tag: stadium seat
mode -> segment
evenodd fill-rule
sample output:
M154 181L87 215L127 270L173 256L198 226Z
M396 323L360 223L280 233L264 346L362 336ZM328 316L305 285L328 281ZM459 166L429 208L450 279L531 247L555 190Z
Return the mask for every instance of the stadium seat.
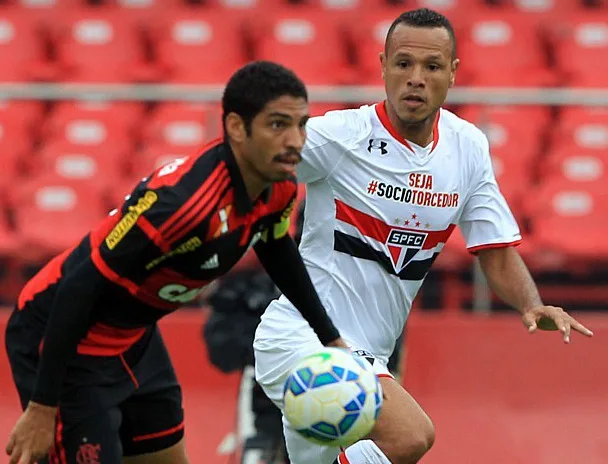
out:
M575 147L566 147L562 146L549 153L544 163L543 171L545 179L572 184L579 184L583 188L591 187L594 188L597 183L606 184L606 191L608 192L608 186L605 175L608 175L608 148L601 150L586 150Z
M568 146L588 150L603 150L608 149L608 110L601 108L591 108L587 109L581 108L570 108L572 109L563 110L557 124L553 129L552 140L553 147Z
M27 132L35 138L38 136L39 129L45 115L44 104L40 101L0 101L0 124L10 123L25 127Z
M127 175L130 170L132 154L118 151L108 150L104 145L90 146L75 146L64 140L57 141L46 144L35 154L35 166L34 173L53 173L58 177L68 179L82 179L101 183L110 186L119 179Z
M21 239L21 256L29 260L35 260L50 256L74 245L109 212L99 185L87 180L70 180L59 178L50 173L17 186L12 194L16 229Z
M233 72L248 61L246 45L241 24L241 16L218 9L185 8L167 10L152 27L151 35L157 62L161 70L161 77L163 81L182 83L211 84L224 84Z
M255 59L269 59L279 62L295 71L307 84L323 84L332 85L353 83L356 76L348 61L347 48L347 25L342 22L340 17L314 9L301 9L293 8L273 12L249 22L249 26L253 39Z
M140 127L143 120L145 111L143 106L139 103L123 102L78 101L74 102L63 102L57 103L45 123L42 130L43 136L47 139L59 138L67 140L75 144L93 144L102 143L109 138L123 140L136 141L139 136Z
M608 225L608 189L598 183L593 187L582 188L580 184L568 184L561 181L545 183L535 194L535 209L531 217L536 246L543 250L557 252L574 259L608 259L608 241L606 241L606 229Z
M555 61L563 84L576 87L608 87L608 62L606 58L608 54L608 11L590 10L588 12L572 15L565 15L552 29L551 35L555 50Z
M53 29L54 40L56 44L57 56L62 72L61 81L90 83L97 82L110 83L151 81L157 78L158 72L152 64L147 61L144 46L144 33L133 20L128 11L118 8L91 7L71 10L62 16Z
M461 62L456 81L462 84L482 86L547 86L556 84L555 76L548 66L546 54L546 39L541 28L536 25L534 21L521 13L491 10L468 16L467 26L461 35L459 55Z
M26 10L14 5L14 7L6 7L0 10L0 54L2 58L2 65L0 69L0 81L5 82L38 81L45 81L53 79L56 75L56 68L51 62L46 52L47 40L41 23Z
M164 144L177 147L184 146L188 147L201 146L208 141L217 137L221 132L221 111L218 106L210 104L192 103L164 103L157 106L144 126L142 136L146 144Z

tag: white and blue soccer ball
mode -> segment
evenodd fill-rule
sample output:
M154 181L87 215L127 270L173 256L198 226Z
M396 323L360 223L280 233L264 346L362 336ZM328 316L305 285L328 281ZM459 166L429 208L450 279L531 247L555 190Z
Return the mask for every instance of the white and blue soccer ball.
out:
M284 388L284 415L294 429L309 440L321 445L346 447L366 436L372 430L381 409L383 400L381 386L369 362L352 354L346 350L337 348L324 348L302 359L292 370Z

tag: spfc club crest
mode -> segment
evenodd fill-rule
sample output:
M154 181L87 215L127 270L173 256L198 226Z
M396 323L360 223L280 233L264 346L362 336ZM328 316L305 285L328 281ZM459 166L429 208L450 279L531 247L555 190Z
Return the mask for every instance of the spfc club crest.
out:
M394 228L390 230L386 243L395 272L399 274L407 265L423 246L426 240L428 234L424 232L417 232Z

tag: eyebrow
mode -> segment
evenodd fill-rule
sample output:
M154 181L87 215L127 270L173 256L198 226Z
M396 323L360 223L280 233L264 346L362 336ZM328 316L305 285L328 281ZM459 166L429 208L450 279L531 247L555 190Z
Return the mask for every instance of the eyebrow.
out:
M424 58L428 61L435 60L441 60L445 59L443 55L436 53L435 53ZM402 51L397 53L396 52L395 58L400 58L404 57L408 58L412 58L414 57L411 53Z
M293 118L289 115L284 113L278 112L273 112L269 114L269 117L280 117L286 119L291 119Z

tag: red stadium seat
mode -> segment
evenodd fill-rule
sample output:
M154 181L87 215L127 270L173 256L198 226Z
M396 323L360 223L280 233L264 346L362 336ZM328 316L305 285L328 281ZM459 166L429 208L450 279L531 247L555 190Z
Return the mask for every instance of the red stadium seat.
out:
M106 184L110 186L119 179L127 175L130 169L130 163L132 156L128 153L109 150L102 145L94 146L75 146L63 140L59 140L44 145L36 155L36 164L34 172L43 173L53 173L58 177L68 179L83 179Z
M573 15L567 15L552 28L552 35L554 43L556 64L564 84L579 87L603 87L608 86L608 62L606 58L608 54L608 13L604 10L589 10L589 12Z
M0 56L2 56L2 65L0 69L0 81L5 82L33 81L50 80L56 76L56 69L49 60L46 51L45 37L41 23L26 10L18 7L7 7L0 10Z
M552 138L554 147L568 146L588 150L604 150L608 149L608 110L602 108L594 109L571 108L573 109L563 110L560 119L554 129Z
M461 62L457 77L457 82L481 86L541 86L554 85L556 81L554 75L548 66L544 43L545 39L540 28L535 25L534 21L518 13L500 12L492 10L467 17L468 24L460 40L460 54Z
M314 9L298 9L294 8L275 11L254 20L250 25L254 41L255 59L267 59L277 61L293 70L308 84L323 84L334 85L354 82L355 76L354 71L349 65L347 53L347 29L339 17Z
M44 138L63 138L75 144L87 144L87 133L92 143L101 133L110 134L100 140L100 144L110 137L118 139L135 140L138 136L139 129L144 116L144 108L141 104L126 102L78 101L76 102L62 102L57 104L43 127ZM80 138L78 131L81 131Z
M162 71L162 79L169 82L188 83L203 83L224 84L233 72L248 61L246 51L240 16L217 9L210 9L178 8L166 11L152 30L152 39L155 45L157 60Z
M16 227L21 239L22 249L23 258L34 259L55 254L75 244L109 212L98 184L85 180L65 180L49 174L31 180L16 187L13 193Z
M53 30L57 47L57 54L62 70L62 80L73 82L99 82L110 83L148 81L155 79L159 73L146 59L144 47L144 35L127 11L117 8L96 7L90 8L73 9L61 16Z
M44 116L44 104L40 101L0 101L0 122L4 124L8 122L25 127L35 138L37 135Z
M535 211L531 217L536 246L541 250L555 251L575 259L608 259L608 241L606 241L606 229L608 225L608 190L605 186L598 183L592 187L582 188L581 184L566 184L562 181L546 183L535 195Z
M221 133L221 114L217 105L192 103L165 103L157 106L143 129L143 138L147 144L157 144L161 143L175 147L184 146L188 147L201 146Z
M545 107L507 106L496 106L487 107L475 106L467 106L460 109L457 114L464 119L475 124L486 132L492 149L511 150L513 157L527 158L538 155L543 143L543 138L547 136L547 126L551 123L550 113Z
M543 169L546 179L551 179L557 182L561 181L565 183L573 184L578 183L583 187L592 186L598 183L605 183L605 176L608 175L608 148L601 150L584 150L577 147L559 147L548 155Z

